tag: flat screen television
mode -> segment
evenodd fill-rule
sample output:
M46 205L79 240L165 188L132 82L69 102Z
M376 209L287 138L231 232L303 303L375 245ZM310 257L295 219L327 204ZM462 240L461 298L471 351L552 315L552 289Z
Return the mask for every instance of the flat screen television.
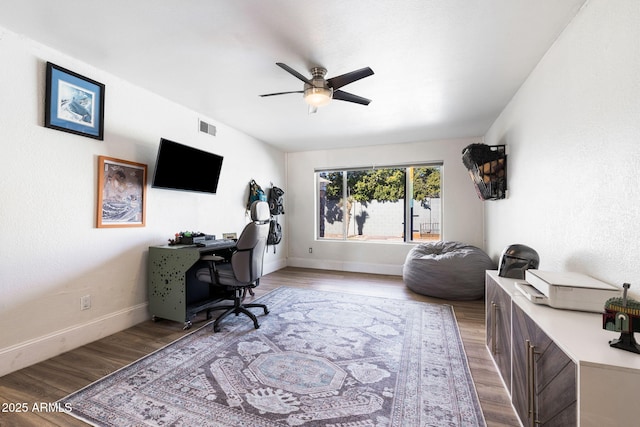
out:
M199 192L216 194L223 160L222 156L201 150L172 141L161 138L156 161L152 187L158 188Z

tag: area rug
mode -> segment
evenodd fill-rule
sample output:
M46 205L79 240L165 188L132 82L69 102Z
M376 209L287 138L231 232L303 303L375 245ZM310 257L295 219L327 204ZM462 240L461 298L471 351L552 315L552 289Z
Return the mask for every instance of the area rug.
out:
M470 373L452 306L321 291L287 288L279 288L258 299L269 306L270 314L258 316L262 327L253 330L253 323L244 315L228 317L221 325L221 332L214 333L210 324L63 399L60 403L72 408L70 414L95 426L308 426L341 427L452 426L486 426Z

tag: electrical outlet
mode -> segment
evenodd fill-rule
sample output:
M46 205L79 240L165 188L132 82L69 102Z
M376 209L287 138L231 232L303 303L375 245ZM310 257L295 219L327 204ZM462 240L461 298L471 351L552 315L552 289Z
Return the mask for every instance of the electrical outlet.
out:
M86 295L82 297L81 298L81 310L86 310L91 308L91 297L90 295Z
M309 253L311 254L313 250L312 251L312 247L309 247Z

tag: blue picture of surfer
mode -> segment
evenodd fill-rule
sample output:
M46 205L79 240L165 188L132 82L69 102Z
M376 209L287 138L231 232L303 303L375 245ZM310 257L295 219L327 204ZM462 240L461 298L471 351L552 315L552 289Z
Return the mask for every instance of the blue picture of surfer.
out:
M95 93L76 86L64 81L60 80L58 91L58 118L87 125L93 125L94 110L94 103Z

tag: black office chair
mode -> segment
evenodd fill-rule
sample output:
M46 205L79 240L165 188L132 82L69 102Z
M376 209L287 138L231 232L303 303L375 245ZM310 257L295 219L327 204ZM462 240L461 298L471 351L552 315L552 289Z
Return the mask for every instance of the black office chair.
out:
M223 257L215 256L204 256L200 258L210 263L208 267L199 269L196 273L196 278L213 286L222 287L227 295L227 299L233 300L233 305L213 306L206 311L209 318L211 311L226 310L214 321L214 331L218 332L220 323L224 318L233 313L237 315L242 312L253 320L255 329L259 328L259 324L255 315L248 310L248 308L262 308L265 315L269 312L266 305L253 303L243 304L247 291L259 285L259 280L263 272L263 260L269 228L270 213L268 202L257 201L252 204L250 209L252 222L246 225L237 242L236 248L228 262Z

